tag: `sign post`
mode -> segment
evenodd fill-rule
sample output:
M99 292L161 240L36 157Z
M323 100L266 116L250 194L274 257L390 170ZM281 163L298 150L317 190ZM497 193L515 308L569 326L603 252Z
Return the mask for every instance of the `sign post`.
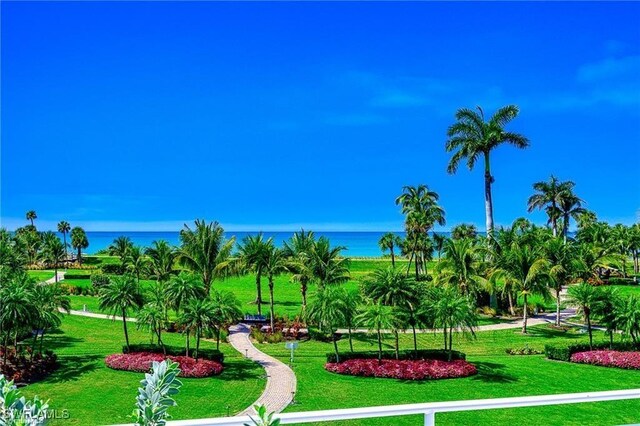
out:
M293 364L294 358L294 351L298 346L298 342L288 342L285 344L285 348L290 350L290 366L294 365Z

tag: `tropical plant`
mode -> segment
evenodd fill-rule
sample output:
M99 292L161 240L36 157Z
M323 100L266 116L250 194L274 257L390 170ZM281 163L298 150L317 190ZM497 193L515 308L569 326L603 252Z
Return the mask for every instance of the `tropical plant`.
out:
M289 259L288 269L292 274L291 281L299 283L301 292L302 302L302 310L306 309L308 285L314 279L313 268L311 264L312 254L315 248L315 236L313 231L305 231L302 228L300 232L295 232L289 240L283 242L283 255Z
M461 294L455 286L450 286L446 285L431 287L427 292L425 300L422 309L426 310L431 318L432 323L429 325L435 329L442 329L444 340L444 350L449 351L448 356L450 362L452 358L452 353L453 333L459 331L466 333L468 330L471 336L475 336L475 328L477 325L477 318L474 305L468 297Z
M375 332L377 337L378 347L378 362L381 363L382 359L382 329L396 329L397 321L397 313L392 307L384 305L380 302L370 301L365 307L363 311L357 316L357 322L362 324L368 328L369 332Z
M632 240L631 235L630 228L625 226L622 224L616 224L611 230L611 247L619 257L621 264L621 271L624 278L627 278L626 265L627 258L631 251Z
M554 238L557 234L558 230L557 222L561 217L562 213L559 206L566 197L572 195L572 191L575 183L571 181L562 182L552 174L548 182L542 181L534 183L533 188L536 193L529 197L527 205L529 213L536 209L545 209L548 216L548 222L551 226Z
M274 419L275 412L268 413L266 407L263 405L255 405L254 409L257 415L257 418L250 416L253 426L279 426L280 424L280 419L276 418ZM244 426L252 426L246 423L245 422Z
M235 244L235 237L225 241L223 228L216 222L207 223L203 220L196 220L194 230L185 224L183 230L180 231L181 246L178 257L179 262L188 269L196 273L200 274L207 294L209 293L212 280L217 277L224 277L232 271L234 266L231 261L231 252Z
M463 159L467 159L467 165L470 170L474 167L477 160L482 156L484 160L484 182L486 225L487 238L491 238L494 228L493 216L492 185L495 180L491 173L490 162L490 154L497 147L506 143L522 149L529 146L529 141L523 135L505 130L505 126L519 114L519 108L513 104L501 108L487 121L485 121L484 112L479 106L476 111L466 108L459 109L455 116L457 122L450 126L447 132L449 138L445 147L447 152L455 151L446 170L452 174L456 172L459 164Z
M62 220L64 221L60 221L57 225L57 228L58 232L62 233L63 237L64 246L65 252L65 259L68 257L67 248L68 247L66 237L69 232L70 232L71 228L69 222Z
M608 334L610 338L610 348L613 348L614 334L619 327L621 310L623 302L616 287L603 287L599 292L599 302L593 305L591 315L597 319L599 324L600 324L606 328L606 334Z
M589 336L589 341L590 349L593 349L593 340L591 318L591 314L594 308L600 303L601 297L600 291L595 287L587 283L582 283L577 285L571 286L568 290L567 304L577 307L578 312L583 314L586 322Z
M203 332L209 330L215 321L216 309L210 299L192 299L184 306L182 314L179 318L179 322L185 327L185 331L187 334L187 340L190 330L194 332L196 339L196 347L194 357L197 362L198 359L201 336Z
M437 232L432 232L433 247L436 252L437 252L439 261L441 258L442 252L444 248L444 244L447 239L446 235L435 233Z
M263 234L261 233L255 235L248 235L242 239L242 243L238 245L238 254L246 270L254 272L256 277L256 298L255 302L258 309L258 315L262 315L262 295L261 278L263 273L266 257L268 252L273 246L273 240L270 238L265 240Z
M582 275L585 268L585 264L578 256L578 251L575 245L571 242L565 243L556 238L550 238L545 242L544 247L545 256L548 262L550 280L549 282L551 289L555 292L556 308L556 317L555 322L556 326L560 326L561 296L562 290L568 286L576 279Z
M27 400L21 393L15 385L13 381L8 381L4 375L0 374L0 425L5 426L39 426L44 425L48 417L48 410L49 408L48 401L44 401L36 396L31 400Z
M34 222L35 219L37 219L37 214L35 210L28 210L26 214L26 219L31 222L30 223L32 227L35 227Z
M175 310L179 317L183 309L191 300L202 299L206 298L206 292L203 284L199 278L192 274L187 272L181 272L180 274L171 278L167 283L165 290L165 294L166 298L169 302L169 306ZM189 356L189 339L190 331L185 329L186 339L186 356Z
M265 254L264 265L264 272L267 276L269 289L270 303L270 327L271 332L275 332L275 315L274 292L274 278L287 270L287 264L283 251L273 246L269 246L268 250Z
M121 275L125 272L127 264L129 252L132 248L133 244L130 238L125 236L117 237L107 249L110 256L115 256L119 257L121 263L120 270Z
M170 279L174 272L173 266L177 255L176 251L171 247L167 241L163 240L153 241L151 247L147 247L145 250L145 254L149 260L149 268L152 276L159 282L166 282Z
M165 315L163 306L154 301L153 303L147 303L138 311L136 319L136 325L138 329L145 329L151 331L151 345L155 336L156 339L159 346L163 349L163 353L167 354L162 338L162 333L165 323Z
M640 342L640 298L638 295L634 294L622 300L619 306L616 322L619 329L627 336L631 338L634 343Z
M35 285L32 290L32 305L36 308L32 318L34 329L39 332L34 333L34 339L32 351L32 358L35 351L36 340L39 333L41 338L39 349L39 353L42 353L44 339L44 335L48 330L56 328L61 325L61 310L70 313L71 305L69 297L65 294L58 284L49 285L41 283Z
M135 275L138 286L140 281L140 276L147 271L149 263L149 259L144 256L143 249L139 246L131 246L128 251L126 259L128 264L128 269Z
M395 267L395 254L394 249L402 245L402 238L393 232L389 232L382 235L378 242L379 247L383 253L388 250L390 253L392 263L392 267Z
M342 284L349 280L349 259L342 256L341 252L347 248L340 246L331 247L329 239L323 236L318 239L312 248L309 259L313 276L319 287L335 284Z
M129 311L138 309L143 305L144 301L134 278L130 275L116 276L111 280L109 284L100 289L99 297L100 299L100 309L111 313L114 318L118 315L122 315L121 316L127 350L129 347L129 339L127 327L127 318Z
M77 260L80 264L82 261L82 250L87 248L89 246L89 242L87 238L86 234L83 228L79 227L74 227L71 231L70 236L71 234L71 246L77 250Z
M480 290L489 288L489 282L481 275L481 260L478 248L474 243L472 239L466 238L461 239L448 239L444 245L444 257L438 265L438 282L449 285L458 286L462 294L466 295L471 294L477 294Z
M169 360L160 362L154 361L152 364L152 372L145 374L145 378L141 380L136 401L136 407L133 413L134 424L138 426L164 426L170 417L167 411L169 408L177 405L174 398L183 384L176 378L180 372L178 364Z
M559 204L559 210L562 216L563 230L562 234L565 242L567 241L570 223L570 219L573 218L576 220L587 210L582 207L583 201L574 194L570 193L562 197Z
M54 276L55 282L58 282L58 268L60 263L64 260L65 256L65 249L62 242L58 238L54 236L54 238L47 241L44 248L42 255L45 262L53 266L55 275Z
M213 319L213 324L216 330L216 347L219 351L221 329L225 326L241 319L242 315L241 305L234 293L226 291L217 291L213 290L210 297L214 308Z
M476 225L463 223L454 226L451 230L451 239L455 240L464 239L468 239L475 240L478 236Z
M342 287L334 286L327 286L318 289L314 297L309 304L305 312L305 316L307 320L318 325L319 329L326 333L330 333L332 337L336 358L339 363L339 353L337 343L336 331L339 325L346 322L345 312L347 311L346 300L346 292Z
M18 337L23 331L30 330L37 313L32 307L33 301L33 292L34 282L24 273L17 275L7 282L3 281L0 287L0 299L2 302L0 305L0 334L3 338L2 344L4 356L4 362L6 363L8 353L7 348L9 339L13 339L13 347L17 349Z

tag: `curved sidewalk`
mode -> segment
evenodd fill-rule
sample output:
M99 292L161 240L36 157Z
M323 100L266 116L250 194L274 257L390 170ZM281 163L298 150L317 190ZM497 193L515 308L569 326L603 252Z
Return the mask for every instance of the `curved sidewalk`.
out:
M289 366L274 358L258 350L251 342L249 338L250 328L245 324L241 323L230 327L230 331L228 339L231 345L244 356L253 361L261 365L265 370L267 377L267 383L265 389L260 397L249 407L237 415L255 415L254 405L265 405L268 412L281 412L290 404L293 399L296 389L297 381L294 373Z
M64 277L66 272L64 271L58 271L57 274L57 281L56 279L56 275L53 277L45 281L45 283L49 284L53 284L60 281L64 280Z

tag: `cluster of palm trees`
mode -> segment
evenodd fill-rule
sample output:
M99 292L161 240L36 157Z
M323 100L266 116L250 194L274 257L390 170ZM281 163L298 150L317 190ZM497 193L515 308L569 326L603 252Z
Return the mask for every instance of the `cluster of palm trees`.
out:
M69 312L70 302L58 284L49 285L42 283L37 283L27 275L24 269L18 265L1 265L0 270L2 281L0 288L0 345L3 356L3 363L6 364L9 354L9 348L13 347L16 353L18 352L18 343L29 336L33 337L31 357L38 351L42 354L42 343L46 332L59 326L61 322L60 315L60 308ZM36 349L38 336L40 340L39 348Z

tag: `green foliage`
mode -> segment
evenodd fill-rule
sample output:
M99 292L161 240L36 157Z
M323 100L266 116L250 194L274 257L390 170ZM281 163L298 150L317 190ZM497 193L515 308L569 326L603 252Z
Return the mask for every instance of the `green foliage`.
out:
M426 359L448 361L449 359L449 352L445 350L435 349L422 349L417 351L411 350L400 350L398 354L398 359L403 360L424 360ZM379 353L375 351L356 351L352 352L346 352L340 355L339 362L342 362L353 359L373 359L378 358ZM463 353L458 351L451 351L451 360L465 360L467 356ZM396 355L395 351L382 351L382 359L395 359ZM326 353L326 361L329 363L334 363L338 362L334 353Z
M275 412L269 413L268 414L265 405L255 405L254 408L257 414L257 418L250 417L254 426L280 426L280 419L274 419ZM244 426L252 426L245 423Z
M152 372L145 374L145 378L140 382L141 386L138 389L138 395L136 399L136 407L132 416L136 425L143 426L164 426L170 417L167 411L170 407L175 406L176 402L173 398L178 392L183 383L176 378L180 371L177 363L167 360L159 363L154 361L152 365Z
M65 280L82 280L91 279L94 274L86 273L66 273L64 277Z
M549 344L545 345L544 350L545 356L549 359L569 362L573 354L592 350L607 349L622 351L629 351L640 350L640 343L626 342L600 342L592 344L582 342L580 343L572 343L565 345L559 345Z
M0 425L5 426L37 426L44 425L47 419L48 403L40 399L36 396L31 400L27 400L19 391L12 381L8 381L4 375L0 374Z

